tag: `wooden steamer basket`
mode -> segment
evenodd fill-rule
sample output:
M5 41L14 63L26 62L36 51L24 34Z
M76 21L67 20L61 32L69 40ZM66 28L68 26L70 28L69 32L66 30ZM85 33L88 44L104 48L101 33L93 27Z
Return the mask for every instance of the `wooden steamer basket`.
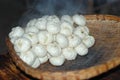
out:
M89 51L88 55L81 57L82 56L78 56L76 60L72 61L65 61L65 64L59 67L52 66L49 62L46 63L35 69L32 68L22 61L19 57L15 52L15 49L14 51L13 46L10 41L8 37L6 40L6 42L8 47L9 53L13 61L16 65L18 67L27 74L32 75L30 76L34 77L38 79L47 80L78 80L89 79L105 72L119 65L120 63L120 18L116 16L108 15L86 15L87 22L87 26L88 26L90 30L90 34L94 36L96 41L95 45L89 49Z

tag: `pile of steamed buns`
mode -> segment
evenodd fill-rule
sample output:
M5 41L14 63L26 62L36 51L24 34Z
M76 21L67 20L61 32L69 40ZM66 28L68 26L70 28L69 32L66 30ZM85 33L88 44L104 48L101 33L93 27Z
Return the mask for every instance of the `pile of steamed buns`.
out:
M34 68L36 68L40 66L42 64L48 61L53 65L56 66L60 66L64 64L65 60L75 60L77 56L78 55L83 56L87 54L88 52L88 48L89 48L94 45L95 41L94 37L90 35L89 34L89 30L87 26L86 25L86 20L84 16L76 14L76 15L71 16L67 15L64 15L60 18L55 15L49 16L47 15L40 18L36 18L31 20L27 23L26 27L23 28L19 26L12 28L11 33L10 31L9 36L10 40L14 47L14 49L16 53L25 63Z

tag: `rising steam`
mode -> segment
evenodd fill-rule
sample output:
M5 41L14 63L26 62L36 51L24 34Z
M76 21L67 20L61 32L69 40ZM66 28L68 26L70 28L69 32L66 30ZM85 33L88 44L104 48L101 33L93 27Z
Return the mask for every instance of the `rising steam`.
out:
M87 0L34 0L34 2L28 6L28 10L26 11L22 17L19 22L19 25L25 26L28 21L33 18L36 18L40 17L44 15L54 15L61 16L66 14L70 15L77 14L86 14L87 12L87 6L85 5L88 5Z

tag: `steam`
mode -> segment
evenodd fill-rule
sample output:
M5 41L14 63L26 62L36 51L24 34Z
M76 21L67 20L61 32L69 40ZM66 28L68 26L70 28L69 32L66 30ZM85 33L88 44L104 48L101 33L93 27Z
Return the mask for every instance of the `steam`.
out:
M28 6L28 10L26 11L22 17L19 22L19 26L20 25L24 27L29 20L31 19L40 17L44 15L54 15L61 16L67 14L67 15L82 14L86 14L87 12L87 6L85 6L89 4L87 4L87 0L34 0L34 2Z
M67 14L67 15L82 14L86 14L95 13L95 10L100 10L98 11L102 10L101 7L102 9L105 5L113 3L119 1L119 0L26 0L29 1L27 6L27 10L23 15L19 22L19 26L20 25L24 27L29 20L31 19L40 17L44 15L54 15L61 16ZM93 4L97 6L94 6L94 9L93 6L88 4L92 2L93 1Z
M72 15L76 13L85 13L85 7L82 2L84 1L80 0L42 0L42 4L41 2L40 4L41 0L40 1L38 0L37 5L36 3L35 9L36 9L44 15L54 15L54 14L58 15L62 16L60 15L67 14Z

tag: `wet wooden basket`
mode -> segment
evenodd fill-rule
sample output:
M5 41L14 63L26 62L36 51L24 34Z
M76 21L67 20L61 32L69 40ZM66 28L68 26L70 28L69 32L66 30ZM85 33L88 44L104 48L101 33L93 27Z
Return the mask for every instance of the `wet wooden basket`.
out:
M88 15L86 16L85 16L87 20L87 26L89 27L91 35L93 35L95 38L96 42L94 46L89 49L89 51L88 55L84 56L85 57L78 56L76 60L70 61L66 61L65 64L59 67L52 66L52 65L48 63L48 62L40 66L39 68L35 69L32 68L22 61L16 54L14 48L13 50L13 46L7 37L6 42L8 47L9 53L13 61L16 65L18 67L27 74L31 75L33 77L44 80L78 80L89 79L93 77L103 73L119 65L120 63L120 18L116 16L108 15Z

